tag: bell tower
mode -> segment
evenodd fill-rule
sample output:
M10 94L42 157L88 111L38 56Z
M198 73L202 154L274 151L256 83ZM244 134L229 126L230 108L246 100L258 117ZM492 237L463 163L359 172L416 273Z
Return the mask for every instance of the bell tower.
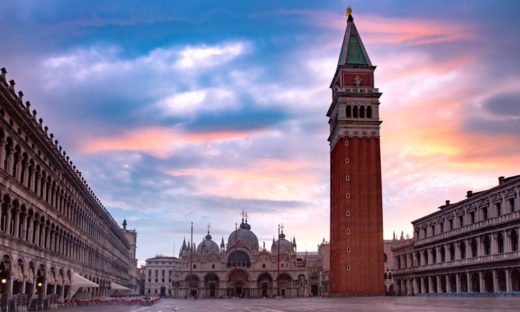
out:
M355 24L351 9L347 8L347 24L336 71L330 87L332 91L332 101L326 116L329 118L330 134L328 140L330 144L330 263L329 283L331 296L360 295L384 295L383 229L380 136L379 100L381 93L374 86L374 72L376 67L372 65Z

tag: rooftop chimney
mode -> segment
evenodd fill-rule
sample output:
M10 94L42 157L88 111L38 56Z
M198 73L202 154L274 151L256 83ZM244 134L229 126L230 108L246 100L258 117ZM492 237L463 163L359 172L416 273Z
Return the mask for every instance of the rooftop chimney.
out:
M473 195L473 191L469 190L471 191L467 191L467 198L469 198Z
M445 203L446 206L450 205L450 200L446 200Z
M499 178L498 176L499 185L503 184L505 179L505 177L504 176L500 176Z

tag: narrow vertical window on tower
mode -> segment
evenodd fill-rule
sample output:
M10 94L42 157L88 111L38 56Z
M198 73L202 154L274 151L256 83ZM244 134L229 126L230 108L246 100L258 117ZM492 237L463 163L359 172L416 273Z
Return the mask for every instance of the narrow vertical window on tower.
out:
M384 282L382 202L380 143L380 124L379 115L376 110L381 94L373 84L375 67L371 62L353 18L350 7L347 11L347 20L337 67L330 86L334 97L327 113L331 125L329 138L331 159L345 159L345 164L336 162L330 166L333 175L344 178L330 179L331 190L346 192L344 197L331 195L330 204L330 226L331 250L337 252L331 263L329 277L330 295L383 295L385 288ZM349 253L352 246L348 246L349 254L338 251L347 249L347 240L362 244L363 248L357 248L355 253ZM342 122L334 123L335 116L347 116ZM348 220L343 219L340 214L343 209ZM351 270L350 263L356 263L356 270ZM364 236L363 233L372 233Z

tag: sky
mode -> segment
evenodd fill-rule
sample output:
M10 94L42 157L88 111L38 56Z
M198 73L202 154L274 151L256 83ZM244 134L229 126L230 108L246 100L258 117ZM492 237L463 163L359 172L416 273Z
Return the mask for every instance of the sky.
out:
M119 224L126 218L128 227L138 232L137 256L140 263L156 255L177 255L184 237L189 238L190 222L194 222L194 242L199 242L209 227L215 241L226 240L246 209L253 232L269 246L281 222L289 239L295 236L299 251L315 250L318 244L329 237L329 157L327 111L331 101L329 85L335 71L346 22L344 1L117 1L29 0L4 2L0 11L0 67L7 67L9 79L13 79L81 171L86 180ZM520 1L442 1L352 0L353 17L372 62L377 67L375 82L381 93L384 236L391 239L393 232L412 234L411 221L433 212L447 200L462 201L467 190L479 191L496 185L498 176L520 175L518 161L520 154L520 24Z

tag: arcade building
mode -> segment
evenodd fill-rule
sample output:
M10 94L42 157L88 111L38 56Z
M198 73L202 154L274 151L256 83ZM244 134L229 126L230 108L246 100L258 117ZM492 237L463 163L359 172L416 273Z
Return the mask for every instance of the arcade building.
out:
M56 303L74 297L96 297L109 296L117 291L133 291L137 262L135 258L136 242L136 232L119 226L91 189L58 141L28 101L24 101L22 91L16 92L14 80L7 81L5 67L0 71L0 299L2 308L6 308L16 299L21 305L34 307L33 303L41 308L55 307Z

